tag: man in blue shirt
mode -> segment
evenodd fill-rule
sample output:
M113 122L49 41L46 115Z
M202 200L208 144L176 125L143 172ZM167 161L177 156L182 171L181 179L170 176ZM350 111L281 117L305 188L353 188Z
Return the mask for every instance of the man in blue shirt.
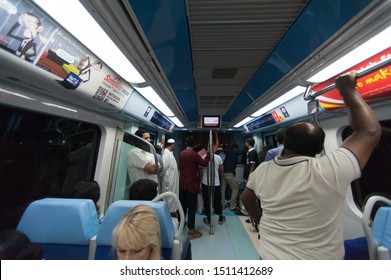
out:
M286 128L279 128L276 133L276 140L278 144L279 145L275 148L268 150L267 155L266 153L265 161L269 161L273 159L282 152L283 148L284 148L283 143L284 143L285 135Z

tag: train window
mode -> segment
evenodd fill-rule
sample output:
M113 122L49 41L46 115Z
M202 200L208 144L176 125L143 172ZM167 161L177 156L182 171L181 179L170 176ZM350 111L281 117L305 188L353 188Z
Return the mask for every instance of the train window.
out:
M352 190L355 201L359 208L362 209L366 198L369 194L376 193L391 196L391 191L389 186L391 181L391 120L380 122L382 129L382 136L380 142L373 152L368 162L362 172L362 177L352 183ZM348 127L343 130L342 137L344 141L352 132L351 128Z
M93 179L97 155L98 145L100 138L100 131L98 126L82 122L4 106L0 104L0 179L1 183L0 190L0 228L16 228L23 211L31 201L46 197L73 197L73 186L79 181L85 179Z

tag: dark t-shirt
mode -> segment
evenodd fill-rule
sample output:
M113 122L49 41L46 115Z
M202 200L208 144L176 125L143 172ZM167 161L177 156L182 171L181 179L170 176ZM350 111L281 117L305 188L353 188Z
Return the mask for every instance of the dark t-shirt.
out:
M255 149L251 149L253 150L248 151L246 157L246 162L244 168L244 172L243 177L246 181L248 179L250 172L250 168L251 164L255 164L255 168L257 167L259 163L257 151Z
M227 153L223 163L224 169L224 173L234 173L236 169L238 158L238 157L240 154L241 153L237 150L231 150L227 152Z

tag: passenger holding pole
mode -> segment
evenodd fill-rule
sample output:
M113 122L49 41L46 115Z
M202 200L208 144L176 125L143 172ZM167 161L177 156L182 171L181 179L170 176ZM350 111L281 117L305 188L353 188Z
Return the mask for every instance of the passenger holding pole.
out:
M250 215L259 223L261 259L344 259L342 212L346 194L351 182L361 176L361 171L381 137L381 128L373 111L356 90L356 71L337 78L335 83L348 109L353 134L344 141L338 149L317 159L316 154L322 153L325 135L321 127L314 124L302 122L293 125L286 130L284 145L285 154L284 158L277 157L272 161L262 164L251 174L245 190L241 195L241 199ZM262 211L256 202L256 198L261 199Z
M212 172L214 173L214 176L209 175L215 179L209 185L207 176L208 174L207 167L202 167L202 189L203 203L204 209L206 216L203 221L206 225L210 226L211 222L211 210L213 207L215 215L216 214L220 216L218 222L221 226L225 222L225 218L222 213L221 197L220 174L224 173L223 161L219 155L214 154L213 159L214 157L214 163ZM213 192L210 196L210 188ZM206 153L203 157L204 158L206 157ZM211 198L212 200L213 203L211 203ZM212 163L210 161L209 165Z
M194 137L189 135L186 139L187 148L179 154L179 161L178 165L179 171L179 198L183 209L186 216L187 213L188 221L188 238L191 240L202 236L202 232L195 229L195 216L197 200L197 194L200 188L198 174L198 170L199 166L206 166L210 160L209 153L204 160L193 150L194 144Z

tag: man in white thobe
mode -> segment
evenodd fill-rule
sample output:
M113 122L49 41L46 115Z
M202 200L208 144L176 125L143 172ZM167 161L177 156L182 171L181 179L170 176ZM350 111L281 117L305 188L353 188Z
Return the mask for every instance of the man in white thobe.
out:
M167 143L162 156L164 173L162 187L162 192L167 192L169 191L175 193L179 198L179 177L178 166L175 158L173 154L173 150L175 146L175 139L167 139ZM169 197L170 198L166 198L167 203L172 214L175 215L178 209L178 207L175 202L173 198Z

